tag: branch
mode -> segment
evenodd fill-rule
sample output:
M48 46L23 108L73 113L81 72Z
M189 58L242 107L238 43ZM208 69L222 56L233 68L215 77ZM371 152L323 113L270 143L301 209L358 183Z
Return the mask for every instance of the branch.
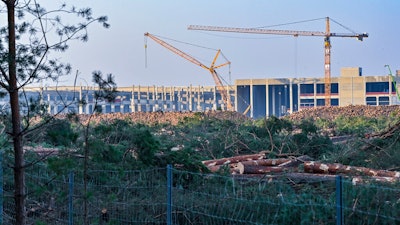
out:
M7 82L8 83L9 83L9 79L7 75L7 74L3 68L3 67L0 66L0 70L1 74ZM0 84L0 85L5 88L3 85L4 85L2 81Z

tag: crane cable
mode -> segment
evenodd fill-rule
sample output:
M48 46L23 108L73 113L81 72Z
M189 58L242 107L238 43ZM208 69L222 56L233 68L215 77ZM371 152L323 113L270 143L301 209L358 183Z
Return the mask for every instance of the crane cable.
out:
M174 39L153 34L153 36L157 37L161 39L164 39L172 41L179 43L193 46L205 49L211 50L218 51L218 49L216 49L208 47L203 46L190 43L181 41Z
M174 39L153 34L153 36L157 37L161 39L164 39L172 41L179 43L193 46L209 50L218 51L218 49L207 47L190 43L181 41ZM218 77L219 77L223 80L225 84L227 84L230 89L231 87L231 64L229 63L229 82L228 82L221 76L217 73L216 73ZM145 68L147 68L147 36L144 37L145 56ZM222 56L226 61L227 62L230 62L222 52L221 50L220 53Z
M281 24L271 25L267 26L255 27L253 28L267 28L281 26L296 24L301 23L309 22L319 20L326 19L324 18L318 18L316 19L312 19L300 21L287 23Z
M355 34L357 33L353 30L349 28L338 22L331 18L329 18L331 21L337 24L347 30L354 34Z

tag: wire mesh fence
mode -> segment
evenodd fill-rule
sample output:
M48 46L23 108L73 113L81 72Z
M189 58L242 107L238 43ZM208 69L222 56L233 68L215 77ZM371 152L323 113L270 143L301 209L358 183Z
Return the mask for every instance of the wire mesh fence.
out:
M79 171L56 174L43 168L27 170L26 180L27 194L27 212L28 224L42 225L47 224L63 225L84 224L226 224L364 224L400 224L400 183L376 183L365 178L362 183L355 184L349 179L327 179L316 181L296 181L283 174L276 176L271 175L257 176L239 176L196 173L170 168L158 168L133 171L89 171L86 184L83 173ZM3 186L1 224L13 224L14 213L12 169L3 169Z

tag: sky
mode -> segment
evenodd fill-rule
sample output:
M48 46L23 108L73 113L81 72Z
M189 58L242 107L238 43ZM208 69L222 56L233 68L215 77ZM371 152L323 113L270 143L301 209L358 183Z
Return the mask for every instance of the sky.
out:
M89 27L89 41L85 43L79 42L71 43L69 50L60 56L62 61L70 63L75 71L79 71L78 83L82 85L92 85L91 75L93 71L100 70L104 74L113 74L118 87L128 87L134 85L148 86L152 85L161 86L204 86L215 85L210 72L170 51L152 40L143 36L146 32L158 36L164 41L195 58L207 66L211 65L217 49L221 50L224 57L219 57L216 64L221 64L229 60L232 65L222 67L217 70L224 82L231 85L237 79L291 78L324 77L324 37L290 36L280 36L265 34L245 34L187 30L188 25L201 25L246 28L264 27L270 29L309 31L325 31L325 17L331 17L331 33L368 33L369 37L361 41L351 38L331 37L331 61L332 77L338 77L342 67L361 67L365 76L385 75L389 73L385 65L389 65L393 73L400 68L400 43L399 38L400 0L336 0L332 1L318 0L154 0L120 0L116 1L102 0L39 0L39 2L54 4L65 2L69 5L92 8L94 15L107 15L111 28L105 29L96 23ZM73 85L74 76L61 78L59 85Z

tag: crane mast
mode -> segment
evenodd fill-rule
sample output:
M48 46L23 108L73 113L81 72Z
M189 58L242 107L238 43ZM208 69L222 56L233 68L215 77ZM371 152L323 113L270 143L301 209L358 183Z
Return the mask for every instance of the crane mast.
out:
M155 41L155 42L168 49L174 53L191 62L209 71L212 75L214 82L215 82L217 91L219 92L224 103L226 104L227 110L232 111L234 110L230 97L229 90L226 89L218 75L216 71L216 69L230 64L230 62L229 61L219 65L215 65L217 59L221 52L221 50L217 50L217 52L210 66L208 67L203 64L198 60L186 53L180 50L166 42L153 35L149 33L144 33L145 36L150 38Z
M329 17L326 17L326 28L325 32L317 31L305 31L283 30L276 30L257 28L239 28L225 27L211 26L193 25L189 25L188 28L190 30L215 31L220 32L248 33L255 34L261 34L284 35L291 35L296 37L301 36L320 36L324 37L324 73L325 77L324 81L325 87L325 105L330 107L331 103L331 48L330 37L348 37L355 38L360 41L368 37L368 33L330 33L330 23Z

